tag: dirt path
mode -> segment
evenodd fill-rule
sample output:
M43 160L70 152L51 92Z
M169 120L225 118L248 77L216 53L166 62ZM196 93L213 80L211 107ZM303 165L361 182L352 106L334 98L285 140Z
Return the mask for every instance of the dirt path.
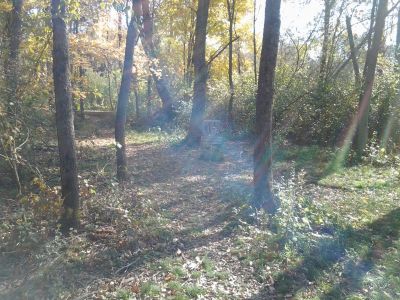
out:
M180 265L189 272L181 284L188 285L200 285L205 299L244 299L256 294L260 285L255 279L250 268L244 268L238 257L232 254L235 248L235 237L231 230L236 225L232 223L236 208L248 198L251 192L251 163L249 146L243 142L226 142L225 147L225 161L221 163L207 162L199 159L201 151L184 148L156 147L152 145L130 146L128 152L130 166L133 171L133 182L140 190L138 202L149 199L159 204L162 213L169 221L170 229L173 233L173 245L168 245L165 250L161 250L159 262L167 258L173 260L172 265ZM138 270L128 272L125 277L130 279L125 281L134 282L146 280L151 280L164 286L166 272L158 270L150 271L146 266ZM195 277L190 274L202 268L200 261L205 258L212 266L213 272L221 276L202 276L197 273ZM172 293L171 299L174 299L173 292L166 290L164 296Z
M110 176L103 177L104 188L99 188L99 193L83 200L82 230L66 239L48 238L31 250L27 249L23 256L13 257L0 285L0 298L5 299L208 299L248 299L257 294L263 285L257 281L251 262L246 260L240 251L248 251L247 241L239 241L238 229L242 223L236 213L251 195L252 164L250 146L244 142L225 142L225 161L218 163L200 160L200 150L174 147L168 142L139 142L134 139L129 144L127 151L131 182L122 187L110 186ZM81 162L96 156L95 162L101 166L110 163L107 159L113 138L109 135L102 138L85 139L80 144ZM88 172L82 172L89 182L96 182L97 175L92 165L86 165ZM84 150L85 143L89 143L89 149ZM130 215L127 219L124 215L125 211Z

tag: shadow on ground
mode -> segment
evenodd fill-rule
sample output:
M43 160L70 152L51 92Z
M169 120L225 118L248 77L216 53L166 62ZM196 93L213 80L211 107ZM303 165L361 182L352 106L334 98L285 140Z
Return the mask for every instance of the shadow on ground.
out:
M345 230L336 238L330 241L324 241L319 244L317 248L308 255L304 257L302 262L298 267L290 269L278 275L274 282L274 289L278 295L284 295L289 294L294 295L308 285L309 282L314 282L322 275L324 271L328 272L333 265L346 257L346 250L363 246L369 247L369 250L361 255L356 263L350 262L346 265L340 282L336 284L328 291L323 294L319 299L343 299L344 295L358 290L361 286L362 281L364 277L384 255L384 252L388 250L400 236L400 208L392 211L360 230ZM266 287L250 299L266 299L272 296L269 287Z

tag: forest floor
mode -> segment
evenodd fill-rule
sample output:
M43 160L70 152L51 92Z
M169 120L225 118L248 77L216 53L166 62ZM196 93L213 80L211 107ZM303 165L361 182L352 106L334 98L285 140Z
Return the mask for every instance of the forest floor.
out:
M0 257L0 299L315 299L400 299L400 187L399 166L395 163L376 166L369 164L326 175L324 171L331 157L330 152L314 147L296 147L287 145L276 153L275 175L277 192L282 201L282 209L275 220L269 221L262 215L255 220L248 217L247 204L251 196L252 161L250 144L245 141L226 141L224 149L225 157L223 163L200 160L201 150L179 146L180 136L154 132L142 133L130 132L127 138L130 182L119 186L112 178L114 170L113 162L114 148L111 130L96 132L80 132L78 144L83 203L82 228L66 238L57 233L43 228L47 223L32 221L43 213L43 208L28 206L39 211L32 215L10 200L2 202L0 238L4 241ZM277 224L278 232L271 232L265 224L271 222Z

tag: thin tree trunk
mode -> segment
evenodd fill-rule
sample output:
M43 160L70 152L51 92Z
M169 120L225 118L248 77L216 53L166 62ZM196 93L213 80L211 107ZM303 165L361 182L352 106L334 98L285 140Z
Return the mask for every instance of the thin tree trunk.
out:
M138 83L136 67L133 73L133 87L135 98L135 111L137 120L139 120L141 115L140 110L140 99L138 89Z
M150 118L151 114L151 91L152 77L150 74L147 79L147 117Z
M60 161L61 185L61 191L63 199L63 212L60 222L62 232L68 232L69 228L76 228L79 224L79 209L80 205L77 167L75 147L75 139L72 104L71 87L69 71L69 57L68 40L66 24L64 20L65 12L65 6L61 0L51 0L51 7L53 30L53 72L56 112L56 124L58 140L58 145Z
M206 48L207 26L210 0L199 0L198 4L195 33L195 40L193 52L194 76L195 77L194 84L193 104L188 134L186 138L187 144L195 146L200 144L202 133L202 127L204 116L207 97L206 93L208 73L208 67L205 60Z
M321 53L320 66L320 83L324 83L326 79L328 54L329 50L329 40L330 36L329 32L330 26L330 21L332 4L333 0L324 0L324 28L323 41Z
M118 43L117 41L118 48L120 48L122 44L122 12L118 11L117 14L118 12Z
M376 12L378 1L379 0L373 0L372 5L371 13L370 18L370 22L369 31L367 39L367 42L368 46L367 50L368 52L371 47L373 34L374 30L374 26L375 22Z
M21 15L24 2L23 0L13 0L12 3L12 8L7 24L7 35L8 49L9 53L6 57L5 64L5 71L6 93L5 98L9 100L8 107L8 111L9 115L17 116L19 109L18 84L19 86L19 57L22 29L22 20Z
M393 128L398 121L398 117L397 115L399 111L400 105L400 87L399 85L396 99L394 101L393 108L391 111L389 119L385 125L380 142L382 147L386 147L389 139L392 136ZM396 63L394 71L398 73L400 72L400 7L398 10L397 24L396 45L395 53ZM398 135L393 137L398 140Z
M6 57L4 66L5 82L5 98L8 101L7 106L8 120L12 125L17 127L20 109L20 100L18 88L19 86L19 80L20 66L19 59L22 30L22 20L21 15L24 2L23 0L14 0L12 3L12 7L7 24L7 40L8 52ZM18 156L14 139L5 150L9 156L9 160L8 162L12 170L17 188L18 195L22 195L22 188L18 168Z
M237 46L237 69L238 75L241 75L242 73L242 63L241 50L240 41Z
M256 7L257 3L256 0L254 0L253 3L253 65L254 75L255 85L257 85L257 51L256 32Z
M352 59L351 52L350 55L334 70L331 76L331 78L335 79L340 73L347 65ZM360 50L368 40L368 35L366 35L355 48L355 50L356 52Z
M109 63L107 61L107 67L106 65L107 70L108 88L108 93L109 103L111 111L114 111L114 107L112 99L112 95L111 78L111 67Z
M186 81L188 86L192 86L191 85L193 81L193 54L194 38L195 36L193 32L190 32L189 40L188 44L187 59L187 81ZM193 19L192 22L194 22Z
M137 29L135 17L132 15L128 28L126 40L125 54L121 84L119 92L117 106L115 124L116 157L117 169L117 178L119 181L123 181L127 180L128 176L126 156L125 130L125 126L127 114L127 110L130 94L130 89L132 81L132 71L135 45L137 36ZM137 5L139 0L133 0L133 5Z
M183 49L183 76L185 83L187 78L186 67L186 38L187 32L185 32L185 39L182 43Z
M233 111L234 93L233 70L233 30L235 15L235 0L227 0L228 17L229 27L229 39L228 58L229 56L228 63L229 67L228 70L229 86L230 92L230 96L228 108L228 119L230 124L232 125L233 123Z
M350 49L352 64L353 62L353 67L355 78L355 83L358 90L359 86L360 88L361 78L358 61L357 60L357 51L355 47L354 39L352 31L351 18L348 16L346 16L346 24Z
M262 47L256 103L256 121L255 125L256 135L256 141L254 151L254 193L253 206L256 208L264 208L268 213L273 214L276 210L279 204L273 196L272 187L272 127L274 87L275 72L279 42L280 22L280 12L281 0L266 0L264 29Z
M85 111L84 106L85 102L81 94L80 97L80 117L83 119L85 119ZM82 82L85 72L84 68L81 66L79 66L79 73L81 81L81 89L83 86Z
M338 14L335 25L332 32L330 40L330 44L328 48L329 49L328 54L328 56L326 68L326 79L328 78L330 74L331 74L336 52L335 50L337 46L338 40L339 42L338 33L340 28L342 16L344 9L345 9L346 1L343 1L338 9ZM331 7L331 11L332 11L336 2L336 0L332 0Z
M370 102L373 86L378 55L380 47L382 43L384 29L387 12L388 0L379 0L374 33L370 49L367 53L364 70L365 70L363 77L363 87L359 97L358 116L357 114L358 122L357 130L354 142L354 148L356 152L356 160L359 160L363 154L368 141L368 135L369 131L368 124L369 118Z

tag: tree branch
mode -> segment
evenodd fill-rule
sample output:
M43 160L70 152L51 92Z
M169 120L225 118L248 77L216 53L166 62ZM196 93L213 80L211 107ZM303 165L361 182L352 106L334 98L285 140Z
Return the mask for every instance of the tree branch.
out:
M207 66L210 66L213 61L231 44L240 38L241 37L237 36L225 45L221 47L215 52L210 56L210 58L207 63Z

